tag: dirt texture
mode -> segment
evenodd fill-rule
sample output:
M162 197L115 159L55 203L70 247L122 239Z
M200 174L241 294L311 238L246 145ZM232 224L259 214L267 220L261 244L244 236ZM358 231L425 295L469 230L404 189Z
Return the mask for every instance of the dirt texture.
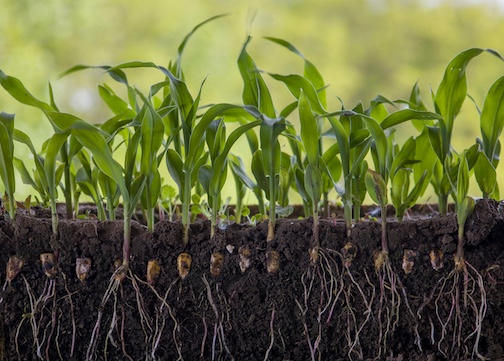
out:
M0 280L6 280L6 266L10 256L16 256L25 262L21 272L3 287L0 299L0 360L270 360L357 360L364 359L407 360L504 359L504 204L480 199L465 226L465 268L454 271L458 227L455 215L440 216L422 209L400 223L389 217L387 228L390 256L375 269L375 257L381 246L381 223L371 220L356 223L348 240L342 218L320 220L320 256L315 264L309 258L313 242L312 219L282 219L277 221L275 241L266 243L267 221L253 226L232 224L220 228L211 240L208 220L191 224L189 245L182 244L182 227L179 222L159 221L151 234L142 224L133 221L131 270L121 282L114 279L114 261L122 259L123 222L119 221L60 220L59 239L51 238L51 218L41 209L17 216L13 226L6 214L0 215ZM80 281L76 275L76 259L85 257L93 261L87 279ZM188 253L192 260L187 278L182 279L177 268L177 259L181 253ZM146 281L147 262L157 260L161 268L159 278L150 284ZM54 274L39 261L42 253L56 253L57 261ZM211 255L222 254L223 264L220 273L210 267ZM280 257L277 272L267 272L275 258L275 250ZM355 258L351 259L354 248L345 245L350 241L357 247Z

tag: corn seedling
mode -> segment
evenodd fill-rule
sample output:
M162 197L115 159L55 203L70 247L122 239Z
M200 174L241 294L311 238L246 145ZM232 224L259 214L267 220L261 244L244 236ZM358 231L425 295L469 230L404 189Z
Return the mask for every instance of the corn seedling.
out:
M436 112L442 116L438 121L437 126L429 126L429 134L432 146L438 157L439 161L436 166L434 186L439 199L439 208L441 214L447 214L447 207L448 197L451 192L451 188L448 181L444 180L441 174L446 174L449 170L444 168L445 160L451 153L451 140L455 118L456 118L462 106L467 95L467 84L466 69L470 61L477 56L486 51L504 60L498 53L490 49L471 48L458 54L448 65L446 69L442 80L437 91L433 96ZM496 140L491 141L498 132L494 135L492 131L488 129L489 121L485 121L485 137L490 135L489 144L487 141L487 145L496 147Z
M16 203L14 198L15 186L15 181L13 161L14 157L14 144L13 140L14 126L14 115L1 112L0 115L0 177L3 182L7 196L8 206L8 211L12 222L14 222L16 209Z
M482 150L475 165L475 176L484 198L492 197L499 200L499 191L496 180L496 169L499 162L501 148L501 144L499 140L504 124L504 77L501 77L492 85L486 96L483 107L480 113L480 124L482 139L478 140L482 147Z

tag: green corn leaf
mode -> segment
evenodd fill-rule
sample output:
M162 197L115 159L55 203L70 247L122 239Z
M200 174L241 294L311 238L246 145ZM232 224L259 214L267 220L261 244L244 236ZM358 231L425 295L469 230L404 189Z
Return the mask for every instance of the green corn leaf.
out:
M23 104L35 107L45 112L54 111L54 109L48 104L35 98L25 87L19 79L7 75L0 69L0 85L15 99L19 102Z
M429 135L429 131L426 126L422 131L421 135L415 138L415 154L418 154L417 158L422 162L412 165L414 176L415 183L416 185L423 176L423 172L426 171L427 173L425 177L428 180L423 182L423 187L420 192L420 196L424 194L430 181L437 158L436 154L432 148L430 144Z
M322 192L322 177L318 167L312 164L308 164L305 170L304 179L304 184L306 192L310 198L313 204L317 204L321 198Z
M213 174L211 179L209 195L216 197L221 192L224 185L225 177L225 172L227 172L227 163L228 155L232 147L239 138L246 132L255 127L260 125L262 121L258 120L257 121L246 124L236 129L231 133L219 155L216 158L212 165Z
M385 117L385 118L380 124L383 130L387 129L411 120L417 120L426 121L435 119L439 120L444 118L438 114L425 111L421 111L409 109L404 109L392 113Z
M266 176L266 171L264 167L262 151L263 150L259 149L253 155L251 165L251 169L254 176L257 182L257 185L266 193L266 198L270 199L270 193L268 179Z
M45 173L51 199L56 200L57 196L57 193L56 189L57 185L56 170L56 162L57 156L65 143L67 139L70 134L70 129L60 133L55 133L50 139L47 145L47 150L45 159L44 163Z
M14 145L13 141L14 137L14 115L0 112L0 175L4 185L5 190L9 197L9 201L14 205L15 180L13 161Z
M458 205L457 210L457 221L459 228L463 229L465 225L467 219L472 213L475 207L475 201L472 197L466 196L461 201Z
M273 42L284 47L300 57L304 60L304 77L310 81L315 87L317 89L319 98L321 103L324 108L326 107L326 100L325 83L322 76L316 66L304 57L304 56L295 46L288 42L284 40L276 38L270 37L265 37L265 39Z
M205 164L200 167L198 174L198 178L203 188L207 194L210 194L210 185L212 178L212 172L213 174L212 168L209 164Z
M471 60L485 51L494 55L503 60L501 56L496 52L490 49L471 48L460 53L449 63L445 71L443 78L435 95L434 101L436 112L443 116L443 120L439 124L441 129L443 152L443 159L450 151L451 137L454 121L460 110L467 94L467 89L466 68Z
M310 164L316 165L319 155L319 138L320 138L318 125L306 96L302 91L299 100L299 116L301 124L301 136L302 142Z
M309 203L311 202L311 198L306 190L305 185L305 173L301 168L297 167L296 166L294 173L294 180L298 194L300 195L304 202Z
M488 158L485 152L480 151L479 155L474 167L474 171L475 177L479 187L482 192L484 197L489 197L494 191L497 180L496 170Z
M504 76L493 83L486 97L481 114L480 121L484 152L490 161L496 166L497 164L499 155L497 151L497 145L504 126Z
M387 186L382 176L378 173L369 169L368 169L365 176L365 181L367 190L370 196L373 200L375 202L382 207L388 203L387 196Z
M135 113L129 106L126 102L116 95L114 93L109 87L100 85L98 87L100 96L104 101L112 112L116 115L120 115L126 119L135 117Z
M263 163L266 167L266 175L273 177L276 175L276 170L279 166L279 152L277 151L278 145L278 136L285 130L286 126L285 119L279 118L269 118L265 116L261 124L260 131L260 137L262 153L262 159Z
M249 189L253 189L257 186L247 174L245 167L241 158L230 153L229 157L230 161L229 164L232 170L233 174L235 174Z
M76 65L59 75L59 78L72 74L79 71L93 69L100 69L105 71L116 81L128 86L128 82L126 74L122 70L118 69L113 69L113 67L104 65L100 66Z
M333 116L327 118L331 125L337 140L337 144L339 145L339 150L341 157L341 161L343 169L343 173L345 177L350 173L350 148L349 137L347 132L341 122Z
M409 190L409 171L404 168L399 168L395 173L391 173L391 185L392 183L391 192L391 200L393 205L396 210L398 210L402 204Z
M428 185L429 181L427 177L427 171L424 171L419 181L415 183L415 185L409 194L405 198L401 205L397 209L396 207L398 217L402 218L405 212L410 208L415 205L416 202L422 193L422 189L423 189Z
M374 143L374 148L376 152L377 165L376 163L375 165L378 170L381 176L385 181L388 177L388 172L386 166L386 161L387 157L388 147L387 137L377 121L372 118L363 116L363 119L366 126L370 132L372 136Z
M432 147L440 162L444 162L443 149L443 145L442 134L440 128L435 126L428 126L427 128L428 130L429 140Z
M457 204L461 204L461 202L465 199L468 194L469 188L469 180L470 176L469 172L469 168L466 157L466 152L464 151L461 157L458 170L457 185L456 191L457 199Z
M414 161L416 145L416 141L413 137L409 137L403 145L397 154L395 154L392 160L392 164L390 166L390 172L392 178L397 170L404 167L413 164L420 161Z
M176 76L181 77L182 75L182 70L181 63L183 52L189 40L199 28L208 23L214 20L227 16L229 14L218 14L220 15L213 16L198 24L186 35L181 43L178 48L177 55L177 57L175 69L176 73L175 74Z
M315 88L311 82L305 78L299 75L295 74L286 76L277 74L268 74L273 78L284 83L288 88L291 93L299 100L302 91L304 93L312 108L317 114L321 115L326 113L326 112L320 101L319 96Z
M275 118L276 114L274 108L270 92L258 70L253 60L247 52L246 49L251 39L250 35L246 40L239 55L238 62L240 73L244 83L243 98L244 105L251 105L256 107L269 118Z
M168 149L166 156L166 160L169 172L173 179L179 187L182 202L187 200L183 199L182 189L184 188L184 183L183 164L182 160L179 154L174 150Z

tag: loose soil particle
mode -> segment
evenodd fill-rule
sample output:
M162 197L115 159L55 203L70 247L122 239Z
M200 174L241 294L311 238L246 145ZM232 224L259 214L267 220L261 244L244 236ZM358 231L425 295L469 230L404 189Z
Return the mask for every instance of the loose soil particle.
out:
M139 278L140 299L129 276L118 288L116 304L113 297L105 305L95 358L99 360L145 360L147 350L151 354L156 324L163 327L154 355L158 360L265 360L310 360L312 352L320 360L370 359L405 360L426 360L471 359L475 336L468 337L474 329L475 316L469 307L461 309L463 348L451 347L454 323L448 322L443 342L440 323L437 316L448 317L452 303L449 295L440 296L437 311L433 300L426 302L441 278L453 271L453 255L456 249L457 223L454 215L443 216L416 213L401 223L389 218L388 231L391 263L406 292L410 313L403 298L395 331L387 335L386 347L380 354L378 317L380 284L373 262L373 254L380 248L381 224L373 221L359 222L353 229L351 239L346 239L344 222L320 221L321 259L317 267L310 263L309 255L312 239L312 219L282 219L277 221L276 240L266 243L267 223L263 222L255 227L232 225L218 231L211 241L209 221L192 224L189 245L182 244L182 225L178 222L159 221L151 235L141 223L133 222L131 272ZM37 360L37 352L30 320L34 317L39 327L38 340L42 359L85 360L101 302L114 270L114 261L122 257L122 222L72 221L61 220L59 240L51 239L51 223L45 212L37 208L31 215L18 215L14 227L0 214L0 280L5 280L5 265L13 254L26 262L21 272L2 293L3 301L0 305L0 360ZM466 224L466 259L483 277L487 306L479 347L480 354L495 360L504 359L504 207L497 202L481 200ZM27 283L36 301L43 295L51 281L43 272L39 254L58 252L58 271L53 280L57 294L31 311ZM349 240L357 245L358 251L347 271L338 253ZM193 258L188 276L182 280L177 269L177 257L185 251ZM147 263L155 259L161 268L160 276L151 288L146 282ZM91 258L91 269L83 282L76 275L77 258ZM222 270L214 277L210 271L210 258L216 251L224 256ZM267 269L267 253L276 250L280 256L279 270L269 273ZM445 254L439 271L432 269L429 254L433 249ZM414 252L412 272L405 275L402 266L405 249ZM250 250L250 267L243 272L240 268L240 246ZM117 310L117 328L112 329L108 337L115 302ZM355 322L363 327L357 344L350 350L355 339ZM367 322L365 299L371 300L373 293L372 312ZM148 320L142 324L138 303L142 305ZM415 324L421 341L421 351L416 343ZM482 301L475 292L474 299L478 307ZM75 337L74 351L71 355L73 333ZM165 300L164 306L153 290Z

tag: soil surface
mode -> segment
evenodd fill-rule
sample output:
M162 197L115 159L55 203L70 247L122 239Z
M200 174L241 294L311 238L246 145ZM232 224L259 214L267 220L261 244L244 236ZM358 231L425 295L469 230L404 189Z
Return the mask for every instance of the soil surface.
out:
M5 281L8 258L15 255L25 262L22 271L10 282L5 282L0 299L0 360L252 360L443 360L488 358L496 361L504 359L504 204L481 200L466 223L465 236L465 266L459 271L453 270L458 228L455 215L440 216L423 210L400 224L390 217L387 226L390 255L375 268L375 257L381 246L381 223L371 220L356 223L348 240L341 218L320 220L320 256L315 264L310 259L312 219L280 219L276 224L276 240L266 243L267 221L253 226L231 224L218 230L211 240L209 221L200 221L191 225L189 245L182 244L182 225L178 222L158 221L152 234L140 223L133 221L131 271L121 282L114 279L114 261L122 259L122 221L60 220L59 239L51 238L51 221L47 213L39 209L28 214L18 214L14 226L5 215L0 215L0 279ZM76 258L90 257L92 263L87 279L80 281L76 275ZM49 278L50 268L43 269L39 254L56 251L58 261L54 274ZM183 280L179 275L176 258L187 252L192 259L189 273ZM162 269L156 283L147 283L147 262L156 259ZM211 275L210 257L217 252L224 256L220 275ZM268 262L275 259L273 250L279 253L279 269L268 273ZM353 248L344 246L349 240L357 247L356 258L350 259Z

